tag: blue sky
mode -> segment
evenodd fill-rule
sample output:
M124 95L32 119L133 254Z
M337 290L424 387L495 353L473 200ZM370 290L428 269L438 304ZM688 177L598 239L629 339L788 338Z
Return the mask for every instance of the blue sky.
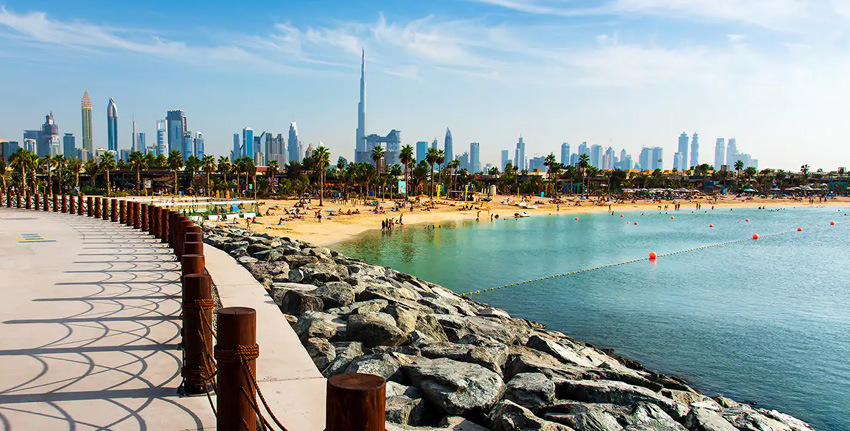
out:
M93 101L95 146L106 146L106 104L111 96L118 104L121 147L130 146L132 114L150 143L155 133L155 123L169 109L185 109L190 129L204 132L208 153L227 154L234 134L244 127L284 134L290 122L296 120L304 145L321 141L337 156L353 157L361 46L367 53L367 132L385 134L394 128L401 130L404 143L443 137L447 126L452 128L456 154L468 149L468 142L481 141L482 162L498 163L499 150L512 148L521 133L531 155L558 152L561 142L609 145L637 155L642 146L664 146L666 167L670 167L677 138L682 131L700 133L701 162L712 163L715 138L736 136L739 150L759 157L761 166L798 170L801 163L832 170L850 161L845 123L850 113L850 61L847 30L850 26L850 3L836 0L547 0L218 2L12 1L3 2L0 14L0 138L20 140L23 129L37 128L51 109L62 132L81 133L79 102L85 89Z

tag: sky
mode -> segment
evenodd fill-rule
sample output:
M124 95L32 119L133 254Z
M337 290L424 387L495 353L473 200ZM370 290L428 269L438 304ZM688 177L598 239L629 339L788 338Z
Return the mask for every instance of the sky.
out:
M133 114L149 145L155 138L156 122L170 109L185 109L190 130L203 132L207 154L229 155L233 138L244 127L286 135L290 122L296 121L304 147L321 142L336 156L354 157L361 48L366 50L367 132L385 135L392 129L401 130L403 145L438 138L441 144L447 127L452 129L455 155L467 150L469 142L480 142L482 163L499 164L500 150L513 149L520 135L526 140L528 157L559 152L564 141L574 149L582 142L625 149L636 158L642 146L663 146L665 168L670 168L679 134L700 133L700 163L713 163L715 139L736 137L739 152L751 153L765 167L798 171L803 163L830 171L850 164L846 120L850 115L850 2L843 0L561 0L298 1L184 2L149 0L145 2L0 0L0 139L21 140L23 129L37 129L51 110L62 133L74 133L81 146L80 100L87 89L92 99L95 147L106 147L106 105L114 97L119 111L119 147L130 148Z

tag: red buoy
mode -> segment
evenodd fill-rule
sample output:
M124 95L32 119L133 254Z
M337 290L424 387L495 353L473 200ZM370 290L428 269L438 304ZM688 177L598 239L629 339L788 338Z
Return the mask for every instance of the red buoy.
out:
M757 240L759 239L759 235L757 234L753 234L752 237L753 240Z
M749 222L751 220L747 219L746 218L745 222Z
M832 220L830 223L831 226L834 226L835 224L834 220L833 222Z
M620 217L622 218L625 216L621 214Z
M579 220L577 216L575 219L577 222Z
M649 260L656 260L657 258L657 254L654 252L650 252L649 255Z
M674 216L671 216L670 219L674 219Z
M710 224L709 227L712 228L715 226L712 224Z
M799 232L803 231L802 230L802 228L798 227L797 230Z
M635 222L634 224L635 226L638 225L638 222Z

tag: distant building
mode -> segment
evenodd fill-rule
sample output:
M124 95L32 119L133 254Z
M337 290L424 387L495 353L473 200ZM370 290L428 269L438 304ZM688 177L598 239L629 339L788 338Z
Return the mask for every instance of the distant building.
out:
M307 148L304 155L304 158L308 158L312 157L313 153L315 152L315 148L312 143L310 143Z
M653 147L652 150L651 169L654 170L658 169L663 170L663 147Z
M609 146L603 155L602 169L609 170L613 170L618 161L615 153L612 147Z
M146 150L146 137L144 132L139 132L137 133L136 142L136 151L142 152L144 154Z
M736 143L736 138L729 138L727 145L726 154L726 162L730 167L730 169L734 169L735 163L739 160L737 148Z
M725 138L717 138L715 149L715 154L714 169L719 171L724 164L725 166L725 153L726 155Z
M60 148L59 127L55 122L51 111L45 118L45 122L42 126L41 130L36 132L34 136L36 140L36 153L40 158L48 155L52 156L60 153Z
M299 149L299 141L298 136L297 125L295 122L291 122L288 134L288 139L287 148L288 158L290 162L302 162ZM363 142L365 147L365 134ZM364 117L364 128L365 126L365 115Z
M384 160L386 161L386 166L390 166L394 164L400 163L401 136L400 131L393 129L386 136L382 136L375 134L368 135L366 138L366 150L368 153L371 161L371 155L375 147L384 146L385 150Z
M602 157L603 153L601 145L595 144L590 147L590 164L598 169L602 169Z
M570 164L570 145L565 142L561 144L561 148L560 163L566 166L566 165Z
M570 159L569 164L573 166L577 166L579 162L579 159L580 157L578 153L574 153L570 155Z
M242 157L247 157L254 158L254 142L253 129L246 127L242 129L242 142L243 146L240 150Z
M119 157L116 158L116 163L119 159L126 163L128 162L130 153L131 153L131 150L125 149L121 149L119 153Z
M172 151L179 151L184 157L184 161L188 156L183 153L183 140L185 132L188 130L186 116L185 112L181 110L172 110L167 112L166 120L167 126L167 138L168 148L166 156Z
M181 151L182 157L183 155L184 162L188 160L189 157L193 155L194 151L194 140L193 133L187 130L183 136L183 141L181 145L182 150Z
M677 151L679 162L676 161L677 156L674 154L674 169L682 171L687 169L686 165L688 161L688 144L689 140L688 135L684 132L678 137L678 144Z
M684 155L679 152L674 153L673 164L675 170L681 171L683 170L682 166L685 164L684 159Z
M633 161L633 159L631 155L626 155L622 157L621 156L620 165L620 169L625 170L630 170L634 168Z
M93 150L92 129L92 106L89 94L85 91L81 102L82 118L82 148L86 149L90 154Z
M167 155L166 140L166 123L164 119L160 120L157 120L156 146L154 150L155 156L163 155Z
M428 141L418 141L416 144L416 162L418 163L425 160L427 155L428 147Z
M108 133L107 150L117 152L119 147L118 126L118 121L117 106L112 98L110 98L107 109L107 119Z
M445 159L448 163L454 159L453 154L453 141L451 132L449 128L447 128L444 143L444 151Z
M20 147L19 141L7 141L3 143L3 157L8 161L12 154L14 154Z
M509 150L502 150L501 153L501 171L504 172L508 163L511 163L511 159L509 157Z
M589 155L588 146L586 142L581 142L583 143L579 145L578 150L578 154L581 155L585 154Z
M540 156L536 156L529 159L528 168L528 172L532 172L536 170L545 171L545 157Z
M361 63L360 92L360 99L358 105L358 125L356 131L355 162L371 162L371 154L367 154L366 145L366 124L365 101L366 92L365 77L365 48L362 52ZM292 142L292 128L290 129L289 157L290 161L297 160L297 156L293 158L293 153L297 147L297 137L295 145ZM292 122L292 126L296 124Z
M63 151L62 151L66 158L77 157L77 151L75 143L75 138L74 134L70 133L65 133L63 137Z
M698 134L694 133L691 140L690 153L690 167L695 167L699 165L698 155L699 151Z
M466 169L469 173L471 169L470 162L469 152L465 152L456 158L459 162L459 170L460 170Z
M194 153L197 158L203 159L205 155L204 140L202 132L198 131L196 134L194 141Z
M516 145L514 161L518 171L527 170L526 161L526 144L524 141L521 135Z
M471 167L470 172L475 173L481 172L480 153L480 143L476 142L472 142L470 145L470 152L469 154Z
M639 163L641 170L650 170L652 165L650 161L652 157L652 150L647 147L642 147L641 151L639 155Z

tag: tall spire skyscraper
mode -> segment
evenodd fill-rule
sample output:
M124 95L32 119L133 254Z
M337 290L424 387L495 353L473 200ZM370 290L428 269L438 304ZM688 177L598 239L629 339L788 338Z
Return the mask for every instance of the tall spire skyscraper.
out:
M93 154L92 127L92 107L90 97L86 90L81 102L82 110L82 146L89 154Z
M107 112L108 134L108 141L107 150L111 151L118 152L118 120L117 107L113 99L111 97L108 104Z
M366 150L366 125L365 102L365 96L366 92L365 83L365 47L362 52L361 65L360 94L360 100L358 104L358 124L356 134L355 162L369 162L370 160Z
M444 142L444 154L446 162L450 162L454 160L453 149L453 140L451 132L449 128L447 128L446 134Z
M133 112L132 117L132 132L131 151L142 151L142 153L144 149L139 150L138 148L137 137L136 125L135 116Z

